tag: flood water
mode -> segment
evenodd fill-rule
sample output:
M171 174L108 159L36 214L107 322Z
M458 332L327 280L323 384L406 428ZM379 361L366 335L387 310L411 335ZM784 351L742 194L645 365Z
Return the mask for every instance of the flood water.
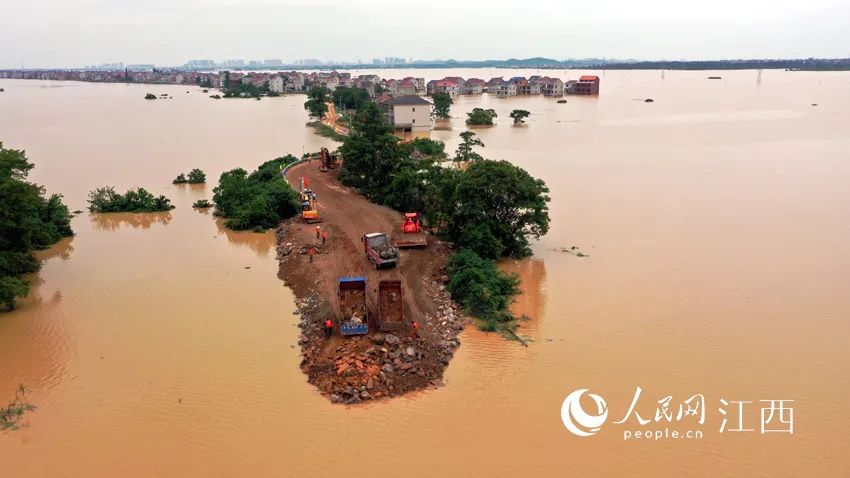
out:
M30 178L65 197L71 209L85 209L86 192L100 185L139 186L171 197L177 209L159 215L78 215L72 224L77 235L42 253L45 260L29 296L14 313L0 315L0 402L25 383L38 410L26 417L26 428L0 435L2 476L336 476L362 470L373 476L605 476L845 476L849 474L850 412L843 404L850 388L847 317L850 309L850 73L602 71L600 98L567 97L566 105L544 97L456 97L449 126L431 134L454 151L466 112L477 106L496 109L498 126L478 130L485 158L509 160L545 180L551 191L551 232L534 245L534 258L501 264L523 277L523 292L513 309L528 316L519 333L530 340L529 348L469 328L441 389L353 408L332 405L309 385L300 371L292 294L277 279L272 235L226 231L211 215L191 210L193 200L210 197L219 172L235 167L251 168L272 157L333 145L306 128L301 96L254 100L211 100L195 88L171 87L0 80L0 142L26 151L36 166ZM638 385L643 391L637 408L644 418L654 418L657 401L670 394L675 405L696 393L706 396L705 425L612 423L623 418ZM597 435L579 438L565 429L559 412L568 393L585 388L604 397L611 413ZM794 400L794 433L759 433L759 400ZM381 76L480 77L547 74L573 78L582 73L495 70L378 71ZM719 400L749 402L743 425L754 432L720 432ZM704 431L703 439L624 440L623 431L665 428ZM196 166L207 171L207 187L172 186L171 178ZM507 113L516 108L532 111L526 126L512 127ZM173 100L143 101L147 92L172 94ZM560 252L574 246L589 257Z

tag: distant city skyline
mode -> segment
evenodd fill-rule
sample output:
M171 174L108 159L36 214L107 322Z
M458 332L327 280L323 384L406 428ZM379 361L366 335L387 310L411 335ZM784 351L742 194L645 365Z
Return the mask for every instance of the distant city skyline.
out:
M461 2L430 0L427 8L384 0L345 1L339 0L149 0L141 3L124 0L4 0L3 14L7 20L0 32L0 68L73 68L106 63L145 64L180 66L193 59L264 61L271 59L289 65L300 59L372 64L374 58L485 60L544 57L561 60L569 58L607 58L649 60L702 60L767 58L850 57L850 2L839 0L716 0L709 2L597 0L576 5L551 0L519 5L498 0Z

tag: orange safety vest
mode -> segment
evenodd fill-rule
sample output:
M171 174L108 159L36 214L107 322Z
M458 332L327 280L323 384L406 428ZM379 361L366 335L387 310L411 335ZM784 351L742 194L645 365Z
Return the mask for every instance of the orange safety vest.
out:
M332 328L333 326L332 321L330 320L326 320L325 324L326 328Z

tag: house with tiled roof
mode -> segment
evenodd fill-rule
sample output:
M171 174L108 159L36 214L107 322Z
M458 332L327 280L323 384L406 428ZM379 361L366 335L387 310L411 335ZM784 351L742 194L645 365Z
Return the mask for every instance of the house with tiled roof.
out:
M486 84L484 80L477 78L471 78L466 80L463 84L462 93L467 94L479 94L483 93L484 88Z
M407 132L422 132L431 130L431 103L422 97L415 95L406 95L390 99L379 103L384 112L385 117L389 123L393 126L396 131Z

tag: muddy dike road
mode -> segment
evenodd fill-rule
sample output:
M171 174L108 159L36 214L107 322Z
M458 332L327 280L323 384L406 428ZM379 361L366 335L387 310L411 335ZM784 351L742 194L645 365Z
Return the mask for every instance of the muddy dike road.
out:
M296 165L287 172L287 181L298 191L303 176L317 196L321 224L306 224L297 217L285 221L277 231L278 276L294 291L301 332L299 339L302 355L301 368L308 380L333 402L355 404L364 401L401 395L412 391L441 386L443 373L460 343L456 335L470 322L460 312L445 289L446 275L445 265L450 249L448 245L429 235L426 249L402 249L396 268L377 270L364 254L361 238L364 233L383 232L393 239L398 233L403 217L401 213L373 203L337 181L338 169L321 173L318 160ZM367 309L371 318L377 313L376 288L380 280L393 279L401 281L405 327L390 333L381 333L370 319L369 335L341 336L337 327L330 338L325 337L324 320L339 318L337 295L338 279L343 276L363 276L367 278ZM316 225L329 234L326 243L316 238ZM419 323L418 335L413 333L412 321ZM308 251L311 247L316 251L311 263Z

